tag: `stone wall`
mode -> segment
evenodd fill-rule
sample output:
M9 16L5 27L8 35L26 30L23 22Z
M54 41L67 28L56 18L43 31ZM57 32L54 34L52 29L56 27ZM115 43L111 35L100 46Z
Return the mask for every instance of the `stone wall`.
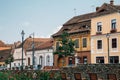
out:
M64 67L60 69L61 71L61 73L65 73L66 74L66 78L71 78L68 80L75 80L75 73L80 73L81 75L82 80L110 80L110 79L115 80L120 80L120 64L79 64L78 66L66 67ZM108 75L110 75L110 78L108 79ZM91 74L96 74L94 75L93 75L90 77ZM116 78L116 79L113 78L117 77ZM92 78L94 79L91 79Z

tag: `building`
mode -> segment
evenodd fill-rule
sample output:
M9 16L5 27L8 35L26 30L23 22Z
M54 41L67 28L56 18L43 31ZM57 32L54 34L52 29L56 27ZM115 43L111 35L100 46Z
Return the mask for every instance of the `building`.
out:
M6 63L5 62L9 57L12 51L11 49L3 49L5 50L0 50L0 67L6 67Z
M91 63L120 63L120 5L114 5L114 1L112 0L110 2L110 4L104 3L101 7L97 7L96 10L95 14L94 15L91 20Z
M63 27L56 33L51 36L54 38L54 47L56 51L56 48L59 44L60 36L64 31L68 33L69 33L71 39L76 42L75 45L75 50L74 57L68 56L70 57L66 57L66 66L70 65L70 61L72 60L72 63L73 65L79 63L83 64L90 63L91 63L91 56L90 52L91 53L90 41L91 35L90 37L91 27L91 17L92 17L94 13L87 13L89 14L85 14L77 16L74 17L69 20L64 24L63 23ZM62 59L61 59L56 55L55 54L54 60L55 66L57 66L61 67L62 65Z
M42 69L46 66L53 66L53 39L49 38L47 42L46 40L45 42L41 44L37 47L34 49L35 50L34 55L34 63L35 67L40 69L41 68ZM29 66L32 65L33 58L32 53L33 55L33 50L32 49L28 49L30 50L27 50L26 55L27 53L27 59L26 57L27 61L27 65Z
M5 67L6 66L5 61L7 59L11 53L12 52L11 48L12 46L11 45L7 45L2 41L0 39L0 67Z
M19 46L15 48L13 55L14 59L14 63L13 61L11 67L20 68L20 67L22 63L22 44L23 44L23 63L24 67L27 66L27 58L26 60L27 57L26 50L31 49L33 46L33 44L35 48L39 45L48 40L48 38L33 38L35 39L31 38L28 38L24 40L23 43L22 42Z

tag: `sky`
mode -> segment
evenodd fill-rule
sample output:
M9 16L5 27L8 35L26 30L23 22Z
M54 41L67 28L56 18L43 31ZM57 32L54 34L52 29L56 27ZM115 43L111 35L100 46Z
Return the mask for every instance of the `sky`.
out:
M25 39L32 33L36 34L35 35L35 37L39 37L44 38L49 37L53 34L57 32L62 26L62 25L70 19L75 16L84 14L92 12L94 12L97 6L100 6L104 3L108 3L111 1L109 0L0 0L0 40L8 44L11 44L18 41L21 41L22 37L21 36L21 31L24 30L25 34L24 40ZM120 0L114 0L116 5L120 4Z

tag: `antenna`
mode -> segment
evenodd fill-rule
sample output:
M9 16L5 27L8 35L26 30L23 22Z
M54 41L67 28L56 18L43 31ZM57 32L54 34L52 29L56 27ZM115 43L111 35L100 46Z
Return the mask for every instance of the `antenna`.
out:
M76 17L76 8L74 8L74 14Z

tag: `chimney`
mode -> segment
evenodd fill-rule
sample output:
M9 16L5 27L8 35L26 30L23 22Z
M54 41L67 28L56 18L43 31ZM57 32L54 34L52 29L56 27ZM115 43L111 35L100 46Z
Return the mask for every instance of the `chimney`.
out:
M100 7L96 7L96 12L99 8Z
M114 0L110 0L110 4L113 5L114 5Z

